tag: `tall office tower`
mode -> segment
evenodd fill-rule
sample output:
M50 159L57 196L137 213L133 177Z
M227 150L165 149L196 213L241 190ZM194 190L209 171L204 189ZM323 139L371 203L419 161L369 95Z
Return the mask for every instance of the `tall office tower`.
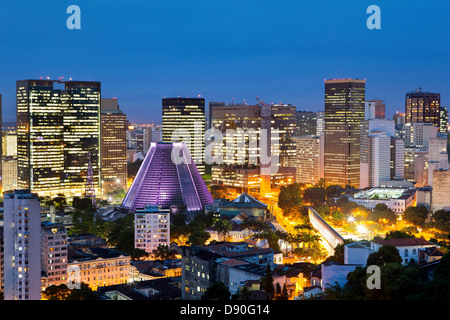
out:
M127 190L127 141L126 137L127 127L127 120L126 115L119 109L118 99L101 99L101 184L103 195L120 189Z
M68 246L67 237L67 232L64 224L58 223L43 222L41 225L41 270L42 268L44 287L46 288L51 285L59 285L67 283Z
M303 111L298 111L296 112L297 118L297 128L295 132L294 133L295 136L307 136L316 135L317 127L317 117L315 112Z
M159 207L149 205L135 211L135 248L144 250L151 254L153 250L157 249L159 245L164 245L170 248L170 209L163 209Z
M162 98L162 142L176 142L183 141L191 154L200 174L204 174L205 170L204 159L205 141L204 137L205 133L205 98Z
M365 102L365 120L376 119L385 119L385 105L382 100L368 100L366 101Z
M291 157L289 165L296 168L296 182L314 185L323 177L323 159L321 156L321 141L320 137L312 136L292 137L292 138L296 145L296 152L295 156Z
M397 138L391 137L391 143L390 148L391 146L390 167L391 172L390 174L391 180L403 180L405 175L405 148L403 140Z
M440 127L440 94L432 92L425 92L420 89L406 94L405 105L406 123L412 123L416 122L423 123L430 123L434 125L438 128Z
M127 212L133 212L148 205L161 206L162 210L177 206L184 207L187 212L203 212L205 206L213 202L211 195L198 171L194 162L186 146L182 142L172 143L152 143L150 148L136 176L121 205L121 210Z
M440 133L448 133L449 119L448 109L444 106L440 106L440 112L439 110L440 118L440 124L439 129Z
M379 187L381 181L390 180L391 174L391 138L385 132L379 131L372 131L369 140L369 173L369 187Z
M14 193L9 193L4 195L4 300L40 300L41 296L41 260L40 221L41 215L39 198L37 194L33 194L26 190L15 190Z
M373 187L378 187L382 181L402 179L404 173L403 169L404 163L404 142L400 139L396 138L395 121L382 118L376 118L375 113L371 113L372 106L366 102L366 120L361 121L360 146L360 188Z
M295 106L289 105L267 105L262 103L255 105L242 104L220 105L211 105L212 128L217 136L211 149L213 157L217 157L222 160L212 162L212 180L216 183L238 188L246 192L258 192L263 193L270 192L272 186L275 186L277 180L286 181L295 179L295 168L289 167L289 158L295 155L295 145L291 138L295 130L296 124L296 113ZM274 177L278 173L278 178Z
M316 136L320 136L321 134L325 132L325 112L321 111L320 112L316 112Z
M328 183L344 186L348 185L357 187L360 183L360 123L364 120L365 110L365 80L353 79L335 79L333 80L325 80L325 134L324 157L325 165L324 169L325 181Z
M209 102L208 105L208 115L207 122L208 124L207 129L211 129L212 127L212 109L215 107L220 106L224 106L227 104L224 102Z
M434 138L429 139L429 145L428 152L429 150L428 169L428 186L433 186L433 174L435 170L447 170L449 166L449 162L447 146L447 136L438 135Z
M100 145L100 102L101 90L99 82L81 81L25 80L16 82L17 100L17 130L18 184L20 189L29 189L33 192L37 192L41 196L54 196L60 192L68 196L83 196L85 184L90 153L92 164L94 182L97 188L99 183Z

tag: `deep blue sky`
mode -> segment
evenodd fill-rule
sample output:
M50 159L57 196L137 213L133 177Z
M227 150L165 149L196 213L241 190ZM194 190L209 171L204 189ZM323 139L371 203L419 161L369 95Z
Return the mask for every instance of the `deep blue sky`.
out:
M295 104L298 110L324 110L324 78L366 78L366 99L385 99L389 118L397 110L404 111L404 93L419 87L441 93L441 104L450 106L450 27L450 1L338 0L293 1L235 0L51 0L1 0L0 8L0 91L3 95L3 119L15 121L15 80L44 77L102 81L102 97L118 97L121 108L131 121L161 121L161 98L173 96L196 96L200 94L208 101L245 102L254 103L257 96L266 102L281 102ZM381 7L381 30L370 30L366 28L367 8L371 3ZM75 4L81 8L81 30L67 30L67 6Z

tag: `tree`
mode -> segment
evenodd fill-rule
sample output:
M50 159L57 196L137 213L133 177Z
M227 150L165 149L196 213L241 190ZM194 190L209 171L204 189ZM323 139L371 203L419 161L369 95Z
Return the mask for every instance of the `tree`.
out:
M315 206L322 205L325 201L326 194L325 193L325 189L320 187L312 187L305 189L303 193L303 202L312 204Z
M67 300L98 300L99 298L95 292L91 289L90 289L88 285L84 283L82 283L80 289L73 289L69 295L68 294Z
M404 238L414 238L414 235L404 231L394 230L395 231L390 231L385 234L385 240L395 239Z
M213 227L214 231L218 232L217 233L222 235L223 241L227 240L226 239L226 237L232 229L232 225L228 220L220 219L218 220L217 220Z
M206 231L201 229L196 229L189 235L187 243L192 246L201 246L205 245L206 241L210 238L210 234Z
M221 199L227 196L227 188L223 186L217 185L212 185L210 188L210 192L212 197L215 199Z
M371 254L369 256L367 260L367 265L375 265L380 266L384 265L388 263L397 263L401 264L402 260L398 250L395 246L389 245L383 245L378 251Z
M426 218L427 219L429 212L427 208L423 206L419 206L415 207L410 206L405 210L402 217L404 221L406 221L416 226L420 227L424 227L425 223Z
M265 276L261 279L261 288L266 294L266 299L271 301L274 297L275 292L274 281L272 273L272 270L269 263L268 263L266 268L266 272Z
M344 239L344 243L342 244L338 244L334 249L334 255L327 257L325 261L323 262L329 262L334 261L344 264L344 246L351 243L356 242L352 239Z
M358 206L355 202L349 201L347 197L345 196L343 196L337 200L336 205L340 210L342 213L346 214L346 215L351 213L353 209L354 209Z
M205 300L224 301L229 301L231 296L231 294L229 290L225 285L224 283L219 281L220 282L216 282L212 285L206 289L205 293L202 295L201 300Z
M55 205L56 210L61 211L64 207L65 204L66 206L66 199L64 194L57 194L57 197L54 198L53 201Z
M281 187L278 199L278 205L285 215L291 215L293 211L296 212L298 211L298 207L302 205L302 192L300 184L294 183L289 185Z
M59 285L51 285L45 289L42 293L42 298L46 300L67 300L68 296L69 296L71 291L67 286L66 284L63 284Z
M74 197L72 201L72 206L76 212L77 211L89 213L94 213L96 212L96 208L93 206L92 201L90 198L84 198Z
M165 245L158 245L158 247L156 249L152 250L152 254L156 257L154 258L159 258L163 260L169 259L173 259L175 258L177 254L176 250L171 250L169 246Z

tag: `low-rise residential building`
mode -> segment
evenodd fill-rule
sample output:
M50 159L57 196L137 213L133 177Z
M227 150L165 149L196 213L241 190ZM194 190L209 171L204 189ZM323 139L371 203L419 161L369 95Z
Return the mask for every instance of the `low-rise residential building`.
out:
M412 260L413 260L420 264L427 263L425 256L422 252L434 252L435 249L438 249L437 245L422 238L401 238L397 239L391 239L387 240L379 239L374 239L371 241L360 241L351 243L344 246L344 264L354 264L362 266L366 265L368 257L373 253L378 251L382 246L389 245L396 247L402 259L402 264L406 265Z
M246 242L230 243L224 243L212 244L200 247L183 247L182 268L182 291L183 299L188 300L199 300L210 286L218 281L222 281L232 292L236 293L238 288L243 285L246 280L256 280L264 276L267 264L273 269L274 263L274 254L272 249L253 247Z
M96 290L99 287L120 284L124 284L130 282L130 257L127 255L111 249L99 248L85 248L75 250L69 247L69 258L68 267L71 270L79 271L79 281L88 285L92 290Z

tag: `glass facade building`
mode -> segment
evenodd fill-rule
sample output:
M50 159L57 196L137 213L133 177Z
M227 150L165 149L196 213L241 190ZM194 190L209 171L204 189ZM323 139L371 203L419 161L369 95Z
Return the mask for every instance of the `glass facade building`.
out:
M99 169L100 159L99 155L100 123L100 100L101 93L100 82L59 81L47 80L21 80L16 82L17 102L17 147L18 169L18 188L29 189L41 196L53 196L59 193L63 193L67 196L80 196L84 193L90 152L93 171L93 180L97 187L99 182Z
M205 141L204 137L205 133L205 98L164 98L162 101L162 141L167 142L177 142L184 141L201 175L205 173L204 159Z
M423 123L431 123L439 128L441 124L440 107L440 94L432 92L425 92L417 89L413 92L406 93L405 104L406 123L412 123L416 122Z
M331 80L325 80L325 126L324 149L324 178L327 183L344 186L348 185L358 187L360 182L360 126L365 116L365 80L355 79L335 79Z

